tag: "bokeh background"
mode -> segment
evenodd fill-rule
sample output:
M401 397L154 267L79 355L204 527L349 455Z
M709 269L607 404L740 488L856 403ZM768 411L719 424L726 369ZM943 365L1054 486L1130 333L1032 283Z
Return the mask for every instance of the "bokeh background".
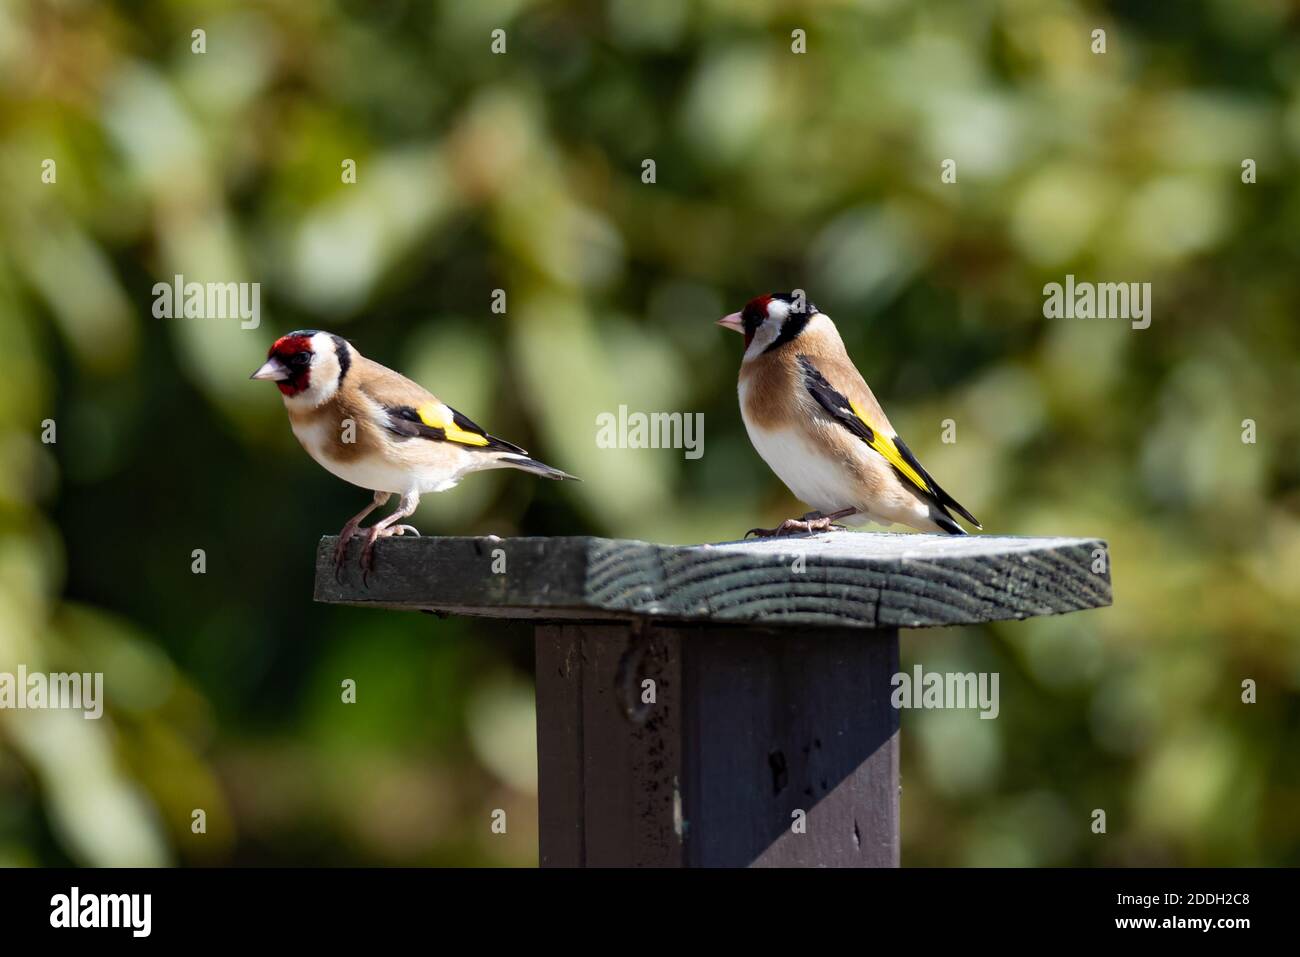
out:
M472 2L86 2L0 2L0 669L106 671L107 715L97 723L69 713L0 711L0 864L536 864L534 733L529 633L450 620L312 604L313 550L368 498L326 474L293 441L276 391L246 378L277 334L304 326L330 329L586 483L546 484L517 473L484 474L422 504L416 523L427 533L594 534L684 543L719 540L802 511L749 447L735 402L740 341L711 323L756 293L800 287L836 319L859 366L920 458L994 533L1102 535L1112 543L1115 607L1066 617L906 635L904 667L1001 672L1001 716L914 711L903 714L903 862L913 865L1300 864L1300 212L1300 42L1294 8L1283 0L1126 4L1015 0ZM1043 285L1069 273L1082 280L1152 282L1153 325L1140 332L1121 322L1043 319ZM705 454L597 448L595 417L618 408L705 413ZM193 282L261 282L262 322L153 318L152 285L180 273ZM492 808L508 811L507 835L488 830ZM1092 808L1107 810L1107 835L1090 833ZM357 704L340 703L342 679L358 681ZM208 833L191 834L192 809L206 809ZM491 30L506 30L506 54L491 54ZM807 54L791 53L792 30L806 30ZM957 183L940 183L943 160L957 161ZM489 310L496 288L507 291L506 315ZM1240 700L1246 678L1258 683L1258 704ZM1241 182L1245 158L1257 162L1258 183Z

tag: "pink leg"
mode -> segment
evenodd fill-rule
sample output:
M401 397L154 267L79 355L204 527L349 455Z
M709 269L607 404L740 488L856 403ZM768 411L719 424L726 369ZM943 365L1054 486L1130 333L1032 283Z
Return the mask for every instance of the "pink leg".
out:
M419 504L419 493L409 492L402 496L398 509L382 520L371 526L368 531L360 562L363 570L363 584L365 583L369 572L374 570L374 547L379 538L409 533L418 536L419 532L413 526L394 523L411 515Z
M336 577L338 577L345 558L348 544L360 526L361 522L372 512L386 503L391 497L390 493L376 491L372 503L365 508L347 522L340 533L334 554Z

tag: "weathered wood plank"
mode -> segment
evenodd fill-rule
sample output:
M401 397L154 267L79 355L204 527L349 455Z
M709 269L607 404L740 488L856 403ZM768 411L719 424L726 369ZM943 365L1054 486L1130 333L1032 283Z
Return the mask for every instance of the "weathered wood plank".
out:
M682 866L683 844L674 827L674 786L681 773L679 754L682 734L682 712L678 692L681 649L675 635L648 629L585 625L572 627L582 631L584 675L583 682L584 797L586 866ZM642 705L641 682L648 678L654 682L654 704Z
M894 630L859 636L842 629L780 633L748 628L656 624L642 626L548 625L538 626L539 811L543 866L898 866L898 712L889 705L890 678L898 668L898 637Z
M575 627L542 625L535 629L537 743L539 774L538 807L539 829L539 861L541 866L579 867L585 865L583 742L581 630Z
M1030 617L1109 605L1112 596L1105 543L1094 539L971 537L833 533L819 536L678 547L594 538L430 538L389 540L379 544L377 570L363 583L353 552L336 580L332 560L334 538L322 539L317 553L316 600L504 618L536 618L540 860L546 866L898 866L898 712L889 705L890 680L898 667L898 629ZM806 816L802 834L791 826L798 812ZM654 701L644 701L645 681L653 682Z
M830 626L878 629L967 624L1061 613L1110 605L1111 585L1105 542L1089 539L834 532L822 535L703 545L674 546L587 537L527 538L398 538L379 543L376 570L364 584L356 564L359 544L354 544L339 581L332 566L333 537L323 538L317 551L316 600L504 618L535 618L570 621L645 618L659 621L745 623L774 627Z
M890 705L891 677L898 669L898 631L873 632L865 640L839 629L767 637L739 628L695 628L683 641L686 651L685 681L692 691L686 738L685 787L688 863L692 866L828 867L895 867L899 865L899 712ZM801 831L794 829L796 812L802 812Z
M623 625L540 625L536 628L540 852L542 866L683 866L679 780L681 774L682 710L680 695L680 648L675 635ZM645 680L653 681L653 703L643 703Z

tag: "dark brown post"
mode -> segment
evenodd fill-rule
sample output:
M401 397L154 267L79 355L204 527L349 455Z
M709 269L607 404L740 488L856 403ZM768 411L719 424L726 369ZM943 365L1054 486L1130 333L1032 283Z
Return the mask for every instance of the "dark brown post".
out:
M898 712L890 706L890 679L898 670L898 632L889 629L862 636L845 629L814 629L789 635L715 626L650 626L640 631L624 626L547 625L536 628L540 847L542 866L896 866L898 862Z

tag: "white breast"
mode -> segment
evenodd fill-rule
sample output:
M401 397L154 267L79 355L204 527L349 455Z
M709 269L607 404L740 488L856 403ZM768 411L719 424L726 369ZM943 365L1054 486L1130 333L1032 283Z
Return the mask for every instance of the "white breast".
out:
M412 491L428 491L433 489L421 488L420 478L409 470L385 461L377 456L364 456L344 461L334 459L326 454L333 437L330 433L332 426L328 420L321 420L302 425L290 422L295 436L315 461L336 477L365 489L402 494Z
M744 412L747 382L741 380L740 389L742 416L752 443L762 458L793 494L817 510L826 513L850 507L858 508L860 514L841 520L844 524L860 525L872 520L883 524L899 523L927 531L939 530L929 516L930 506L910 491L894 474L892 468L882 456L862 445L856 464L860 475L867 476L865 482L842 463L817 445L799 429L774 430L754 427Z
M744 413L748 382L742 379L739 385L740 405L747 432L757 452L793 494L816 510L830 512L857 504L850 485L851 479L844 468L831 457L814 447L797 428L779 430L755 427Z
M814 450L797 431L787 430L777 431L754 428L746 421L747 431L757 452L793 494L816 510L830 512L854 505L856 496L851 493L849 477L841 466L831 458L818 450Z

